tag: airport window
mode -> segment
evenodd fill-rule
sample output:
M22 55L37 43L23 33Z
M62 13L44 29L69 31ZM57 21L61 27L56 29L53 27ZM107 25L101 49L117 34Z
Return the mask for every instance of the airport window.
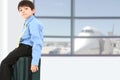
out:
M75 38L74 43L74 55L119 55L120 53L120 38ZM80 44L82 45L79 45Z
M74 54L85 55L97 55L101 54L100 51L100 42L101 38L75 38L74 41Z
M43 57L44 56L70 56L83 56L81 55L88 56L107 56L116 56L120 55L120 13L119 9L120 5L120 1L118 0L102 0L98 1L94 0L49 0L34 0L34 2L36 10L35 16L37 17L44 26L44 44L42 52Z
M89 34L92 36L120 36L120 20L118 19L88 19L84 20L80 19L75 19L75 36L85 36L80 34L82 30L82 33L84 31L85 32L86 31L90 33L92 32L87 30L91 30L94 31L94 34Z
M77 17L84 16L85 18L85 16L89 17L87 16L91 17L90 16L94 17L95 16L99 16L103 17L104 15L104 17L108 16L112 17L110 16L120 16L120 12L119 8L120 6L120 0L75 0L75 16Z
M36 11L35 15L38 16L70 16L71 14L70 15L71 9L70 10L71 5L70 0L35 0L35 3L36 7L35 5Z
M44 35L49 36L53 35L52 36L54 35L55 36L70 36L70 32L71 34L70 29L70 20L62 19L39 19L42 24L43 22L44 28Z
M70 43L70 39L64 38L45 38L44 43L44 45L42 51L43 54L52 55L70 55L71 51L70 53L70 45L71 47Z

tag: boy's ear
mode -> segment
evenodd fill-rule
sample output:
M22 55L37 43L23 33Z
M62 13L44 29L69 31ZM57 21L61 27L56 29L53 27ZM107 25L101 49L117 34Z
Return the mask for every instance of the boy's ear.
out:
M32 9L33 15L35 13L35 9Z

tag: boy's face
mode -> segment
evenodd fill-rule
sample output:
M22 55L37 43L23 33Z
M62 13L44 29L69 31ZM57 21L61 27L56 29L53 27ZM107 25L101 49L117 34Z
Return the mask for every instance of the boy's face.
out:
M35 12L34 8L33 11L30 7L24 6L20 7L19 8L19 12L21 16L25 19L26 19L31 16L35 13Z

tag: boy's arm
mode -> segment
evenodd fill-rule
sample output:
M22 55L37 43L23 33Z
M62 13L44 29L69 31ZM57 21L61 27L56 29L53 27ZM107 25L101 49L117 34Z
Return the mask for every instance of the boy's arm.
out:
M32 49L32 60L31 65L34 66L38 66L39 60L41 56L41 52L43 44L43 35L42 26L39 24L31 24L30 29L31 40L33 44Z

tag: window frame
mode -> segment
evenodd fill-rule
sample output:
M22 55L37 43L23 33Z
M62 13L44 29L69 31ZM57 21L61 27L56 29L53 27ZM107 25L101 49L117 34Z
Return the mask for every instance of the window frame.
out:
M92 57L91 56L93 57L94 56L98 57L97 56L99 57L100 56L104 57L102 56L120 56L120 54L115 55L107 54L92 55L87 54L89 55L81 55L77 54L79 55L75 54L74 53L74 45L73 47L74 43L74 39L77 38L115 38L113 39L118 38L120 38L120 36L89 36L91 37L87 36L74 36L74 34L75 28L74 30L75 26L74 28L75 24L75 20L77 19L80 20L78 19L82 20L95 19L93 20L98 19L104 19L102 20L107 19L113 19L118 20L116 19L120 20L120 16L89 16L91 17L85 16L75 17L75 0L70 0L71 2L71 8L70 6L71 10L71 14L70 12L71 16L70 17L66 16L68 17L62 16L34 16L39 19L39 18L42 19L66 19L70 20L70 27L71 31L70 36L59 36L49 35L51 36L44 35L44 38L70 38L71 42L70 45L71 43L71 54L64 54L60 55L62 54L53 55L55 54L51 55L47 54L47 55L46 54L42 54L42 56L83 56L87 57L88 56ZM35 0L32 1L35 3Z

